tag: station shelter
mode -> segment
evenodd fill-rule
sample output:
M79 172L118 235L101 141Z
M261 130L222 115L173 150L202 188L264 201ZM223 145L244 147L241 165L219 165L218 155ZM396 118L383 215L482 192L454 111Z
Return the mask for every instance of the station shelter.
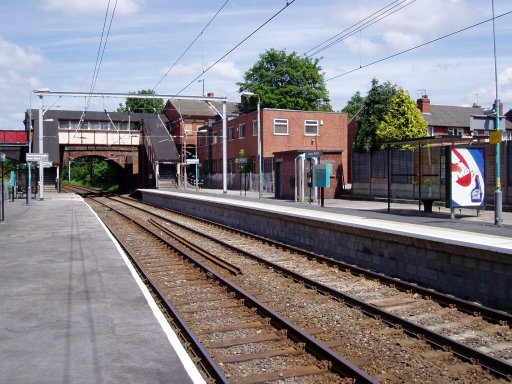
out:
M319 202L323 187L324 197L331 199L337 197L344 188L342 157L342 150L294 150L274 152L275 197L281 199L292 200L298 202ZM328 175L324 178L324 174L327 168Z
M480 209L485 207L486 201L486 182L490 188L492 181L492 156L489 144L485 142L485 137L471 137L448 136L444 137L430 137L386 143L387 149L387 189L388 211L390 210L390 203L392 199L400 198L405 192L418 202L419 210L422 204L426 212L431 212L434 202L439 202L447 208L451 208L452 213L455 208L467 208ZM397 161L401 157L392 155L393 152L400 151L400 146L413 154L410 163L405 167ZM408 179L409 183L402 183L403 179ZM405 191L408 186L409 190Z

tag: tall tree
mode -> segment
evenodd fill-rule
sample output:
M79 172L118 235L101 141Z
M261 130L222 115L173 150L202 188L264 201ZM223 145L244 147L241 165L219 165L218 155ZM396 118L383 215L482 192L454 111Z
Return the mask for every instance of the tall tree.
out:
M363 105L364 107L365 97L364 98L358 90L349 100L346 106L340 111L348 114L349 120L353 118L359 111L362 111Z
M323 74L318 59L313 60L309 58L298 56L295 51L288 55L285 50L270 49L261 54L259 60L244 75L244 82L237 83L241 92L249 91L259 95L262 107L303 110L332 111L328 92L326 88ZM252 104L257 100L251 100Z
M378 127L388 109L391 98L397 93L397 86L387 82L381 85L375 77L372 81L372 86L365 99L364 105L358 121L359 127L354 143L354 150L361 152L371 152L378 149L380 145L376 133Z
M378 141L381 143L387 141L398 141L406 139L411 139L423 137L427 136L427 123L414 101L406 91L400 88L390 101L388 109L378 127L376 132Z
M148 99L132 97L127 97L125 104L126 105L120 104L117 110L119 112L152 113L156 113L155 112L159 114L163 113L165 105L163 99ZM137 92L130 92L130 94L139 95L155 95L155 91L150 89L146 90L141 90Z

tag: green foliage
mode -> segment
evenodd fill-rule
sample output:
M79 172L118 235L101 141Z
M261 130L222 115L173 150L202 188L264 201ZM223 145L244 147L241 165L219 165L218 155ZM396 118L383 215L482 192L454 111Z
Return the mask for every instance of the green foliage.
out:
M388 109L377 129L376 134L379 142L396 141L418 138L427 136L427 125L428 125L413 99L409 95L406 91L400 88L393 98L390 101ZM396 148L409 149L407 146L399 146ZM382 144L381 149L386 147Z
M155 111L159 114L163 113L165 105L163 99L147 99L128 97L126 100L125 105L120 104L116 112L124 112L145 113L155 113ZM145 95L154 95L156 91L149 89L147 90L141 90L137 92L130 92L130 94Z
M259 95L262 107L299 110L332 111L328 92L326 88L323 74L318 59L313 60L309 58L298 56L296 52L288 54L283 50L271 49L260 55L260 59L244 75L244 82L236 83L240 88L240 92L249 91ZM257 98L253 97L250 101L252 106L256 106Z
M98 187L105 191L113 192L117 190L119 186L119 174L117 166L111 161L107 161L103 159L94 158L94 170L93 181L91 181L91 164L92 158L84 158L71 162L71 184L74 184L84 186ZM62 181L68 180L68 167L63 167Z
M347 103L347 105L340 111L348 114L348 116L349 120L353 118L361 109L364 105L365 99L365 97L361 96L360 92L358 90L350 99Z
M359 128L354 143L354 150L361 152L371 152L378 149L380 145L377 137L376 132L388 108L391 99L397 92L397 86L387 82L381 85L375 77L372 81L372 86L365 99L362 111L359 116Z

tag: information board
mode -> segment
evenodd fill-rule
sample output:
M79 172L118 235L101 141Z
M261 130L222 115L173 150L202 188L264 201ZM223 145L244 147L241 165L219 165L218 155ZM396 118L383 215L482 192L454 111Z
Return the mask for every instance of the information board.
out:
M485 199L485 152L484 148L471 148L451 147L451 207L479 207L484 205Z

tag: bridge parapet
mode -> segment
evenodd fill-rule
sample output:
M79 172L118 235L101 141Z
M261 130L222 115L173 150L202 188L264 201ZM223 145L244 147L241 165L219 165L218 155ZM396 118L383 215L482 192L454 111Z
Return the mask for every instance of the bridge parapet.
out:
M143 145L142 133L139 131L115 131L93 130L79 130L75 131L67 130L59 130L58 132L59 140L59 144L70 145L123 145L138 146Z

